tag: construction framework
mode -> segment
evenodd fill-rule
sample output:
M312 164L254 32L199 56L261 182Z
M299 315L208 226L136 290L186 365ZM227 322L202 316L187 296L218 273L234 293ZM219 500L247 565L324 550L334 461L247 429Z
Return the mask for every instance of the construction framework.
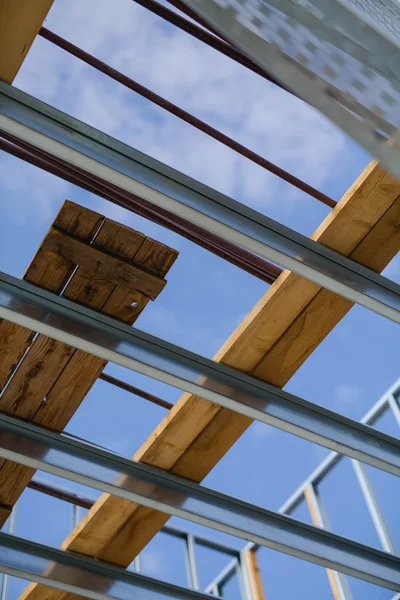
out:
M18 413L10 401L2 401L0 419L0 503L3 523L37 468L106 492L57 551L4 534L0 537L0 570L33 580L22 598L54 600L76 594L92 598L126 598L139 589L144 597L158 595L182 598L204 597L200 593L159 583L105 563L127 567L142 548L165 523L169 515L176 515L319 564L337 573L349 574L400 592L400 559L389 552L387 544L381 552L325 530L313 486L303 491L315 516L313 527L286 517L200 486L200 482L255 418L398 476L400 472L400 441L283 391L282 387L355 302L400 324L400 286L379 274L399 250L400 185L373 161L338 204L316 190L127 78L43 28L40 35L59 45L267 169L333 208L311 240L10 86L52 3L19 0L11 6L3 0L0 10L5 33L0 39L0 126L1 148L111 201L174 230L273 285L212 361L130 327L149 299L155 299L165 285L164 276L176 258L176 253L150 240L151 256L163 256L157 267L145 256L137 257L145 242L141 239L127 257L124 242L138 233L66 203L40 250L60 257L67 265L57 286L47 272L20 280L0 274L0 326L8 331L3 339L12 341L2 365L7 392L16 378L14 372L23 373L33 349L48 338L93 360L95 374L78 398L72 389L66 415L55 423L53 414L38 420L36 412L46 394L37 388ZM60 433L109 360L177 387L187 393L171 408L162 399L151 398L171 411L132 462ZM89 278L93 265L114 290L129 289L129 310L119 313L76 296L61 295L72 266L79 264L78 277ZM272 79L233 46L156 3L148 0L139 3L179 25L256 72ZM262 598L253 546L244 555L253 599ZM79 374L71 367L65 377L70 386Z
M214 579L203 587L203 592L218 596L223 595L224 586L236 575L242 600L251 600L258 595L254 588L254 568L249 559L254 559L254 553L261 547L251 544L239 550L215 540L177 527L165 526L161 530L164 534L183 540L185 559L187 584L189 588L200 591L200 571L196 558L196 547L201 546L218 551L231 559ZM279 513L286 515L292 515L302 502L306 502L314 524L325 529L329 529L329 521L318 488L324 479L343 459L342 455L332 452L281 506ZM370 516L383 550L396 555L396 547L368 474L362 464L352 459L352 465ZM80 508L89 510L96 504L94 499L73 492L35 477L27 486L40 493L52 496L72 505L71 523L74 528L80 523ZM366 425L375 426L384 415L388 413L400 428L400 409L399 405L400 387L399 379L371 408L360 421ZM334 598L348 600L352 597L346 580L341 573L328 570L328 576ZM10 535L15 532L19 509L17 503L7 523L7 531ZM8 577L4 575L0 596L1 600L11 600L7 595ZM139 554L127 570L141 573L141 562ZM392 600L398 600L400 594L395 594Z

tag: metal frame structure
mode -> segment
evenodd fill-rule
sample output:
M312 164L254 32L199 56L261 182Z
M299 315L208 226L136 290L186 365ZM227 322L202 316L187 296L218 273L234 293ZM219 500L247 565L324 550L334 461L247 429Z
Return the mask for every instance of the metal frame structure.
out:
M108 374L104 372L100 374L99 379L139 397L140 397L152 403L168 410L172 408L173 404L169 402L132 385Z
M294 520L282 514L276 513L209 489L155 468L120 457L114 454L52 432L4 414L0 416L0 457L65 478L147 507L194 522L321 565L400 592L400 558L312 526Z
M279 509L279 513L290 516L304 501L313 518L313 523L326 530L330 530L328 518L319 491L318 487L323 480L345 457L341 454L332 451L284 503ZM376 496L374 488L363 465L352 459L352 465L372 521L383 550L392 554L397 554L395 545ZM373 427L384 414L389 412L400 429L400 378L389 389L371 408L361 419L361 423ZM346 577L341 573L333 571L330 578L331 585L335 600L351 600L351 595ZM235 573L236 563L233 559L215 579L212 583L216 590L221 582L225 582L227 577L231 576ZM255 551L260 547L254 544L249 544L243 549L242 554L250 550ZM400 594L396 594L391 600L399 600Z
M116 140L6 84L0 83L0 134L14 142L22 141L37 149L82 170L87 174L100 178L102 182L141 197L145 201L207 230L231 243L237 244L247 250L291 270L323 287L394 321L400 324L400 286L382 276L245 206L172 169Z
M195 546L197 545L219 551L233 558L224 568L208 585L204 586L204 593L223 597L223 587L237 574L242 600L251 600L252 597L248 587L248 574L244 558L246 551L258 549L254 545L246 546L241 550L234 549L228 545L199 534L193 533L181 528L164 526L161 532L183 540L185 545L185 561L188 587L194 590L200 591L198 567L195 554ZM318 486L323 480L340 462L345 457L333 452L321 464L299 487L296 491L282 506L279 512L289 516L304 501L319 527L330 530L330 526ZM370 515L382 547L385 552L396 554L396 549L374 489L362 464L353 459L352 464ZM75 493L70 490L54 485L35 477L28 486L32 489L43 494L49 495L71 504L73 509L71 517L72 527L76 527L81 519L80 508L89 510L96 500ZM398 402L400 394L400 379L376 402L361 420L365 425L374 426L383 415L389 412L400 428L400 408ZM340 600L351 600L351 594L346 577L341 573L333 571L330 578L332 588ZM17 503L7 523L7 533L14 534L19 507ZM7 593L8 578L6 574L1 581L0 600L9 600ZM128 569L138 573L141 571L139 555ZM397 600L400 596L396 594L392 600Z
M269 260L347 299L400 324L400 286L348 258L195 181L87 125L6 84L0 82L0 127L1 147L114 202L170 227L266 281L273 281L281 271ZM287 553L335 570L334 581L341 597L346 598L345 573L400 592L400 559L391 553L393 547L362 465L355 466L364 493L369 499L369 509L384 543L382 552L329 532L314 478L307 481L300 494L278 513L238 500L153 467L131 461L94 446L71 439L7 415L0 415L0 457L51 473L171 515L175 515L261 545ZM185 390L228 409L279 428L396 475L400 475L400 441L306 401L224 365L211 361L8 275L0 274L0 317L94 355ZM0 571L21 576L95 599L132 597L132 589L140 587L153 597L161 594L177 598L202 598L199 593L161 584L68 552L58 551L2 534L0 538ZM248 591L249 582L242 576L241 555L205 591L219 596L224 583L237 571L242 589ZM305 525L287 516L307 494L320 527ZM167 109L242 153L249 151L170 104ZM150 92L86 55L84 59L162 106L168 104ZM197 538L185 533L191 587L198 587L193 550ZM42 29L41 33L82 57L81 51ZM147 399L167 408L171 405L147 393ZM250 158L270 169L271 163L255 155ZM227 52L245 57L226 43ZM391 166L391 153L383 152ZM80 513L75 509L75 523ZM332 463L341 459L335 454Z
M336 202L331 198L270 162L233 139L155 93L96 58L65 39L46 28L42 27L38 35L95 68L99 71L160 107L201 131L261 167L331 208L335 208Z
M111 598L118 600L130 600L133 596L151 600L161 600L166 597L178 600L205 600L208 596L194 590L163 582L110 565L106 563L25 540L9 534L0 533L0 569L4 574L45 584L60 590L90 598L94 600L104 600ZM3 587L2 598L6 599L7 579L3 580Z
M213 550L234 558L237 562L236 571L239 577L239 582L245 583L246 579L246 567L242 559L241 551L234 548L225 543L215 540L210 537L191 532L185 529L169 526L162 527L162 532L168 536L174 537L183 540L184 544L186 574L188 587L193 590L201 591L198 566L195 553L195 547L199 546ZM71 523L73 528L80 522L80 508L89 509L94 505L95 500L86 496L79 495L66 488L57 486L35 477L28 486L39 493L54 497L72 505ZM17 502L6 524L6 532L11 535L15 534L19 508ZM5 574L0 579L0 600L10 600L8 596L9 575ZM142 572L140 555L139 555L126 571ZM252 600L245 586L240 585L242 600ZM204 587L204 593L215 593L215 586L212 582ZM220 582L218 586L220 592L224 584ZM231 578L230 574L225 583Z
M192 393L234 411L338 451L396 475L400 475L400 441L368 428L359 423L265 383L224 365L205 358L126 325L61 297L52 294L28 283L0 273L0 317L38 332L99 357Z
M384 89L386 85L397 94L398 84L399 28L399 13L397 3L390 0L382 0L378 4L360 0L331 0L320 2L312 0L306 3L290 0L261 0L248 3L236 0L184 0L185 5L220 35L276 80L323 113L361 144L376 157L396 176L400 176L398 123L382 119L380 110L370 110L366 105L357 101L351 85L341 89L337 87L337 73L332 77L321 76L304 61L298 58L302 48L299 42L302 30L307 30L321 51L318 58L333 47L339 49L342 62L354 78L356 72L372 67L377 79L369 85ZM282 38L275 36L268 31L268 25L280 18L286 19L290 34ZM391 21L390 32L386 25ZM384 14L387 8L390 16ZM393 143L387 144L389 137ZM286 44L287 38L292 43Z

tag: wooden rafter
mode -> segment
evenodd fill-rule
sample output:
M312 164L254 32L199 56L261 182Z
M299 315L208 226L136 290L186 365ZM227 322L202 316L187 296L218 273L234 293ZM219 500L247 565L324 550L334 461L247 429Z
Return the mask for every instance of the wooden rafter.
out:
M24 276L30 282L97 310L130 324L134 322L150 300L155 298L165 285L165 275L177 257L175 251L138 232L70 202L65 203ZM3 320L0 324L0 390L4 389L0 399L0 410L58 431L63 430L106 365L105 361L42 335L33 338L33 332ZM0 500L2 524L34 473L33 469L2 459L0 463ZM72 254L63 250L70 247L72 241L78 244ZM55 231L58 244L53 245ZM103 269L103 265L109 265L109 269Z
M284 386L307 358L351 308L352 303L286 270L269 289L216 355L216 359L278 386ZM400 185L374 161L365 170L313 235L313 239L378 272L383 270L400 248ZM188 394L184 394L133 458L199 482L208 474L251 423L250 419ZM168 515L104 494L63 543L63 548L100 558L126 567L168 520ZM31 583L22 595L20 600L66 600L73 600L72 596Z
M52 5L54 0L0 0L0 79L10 84L13 82L36 36Z

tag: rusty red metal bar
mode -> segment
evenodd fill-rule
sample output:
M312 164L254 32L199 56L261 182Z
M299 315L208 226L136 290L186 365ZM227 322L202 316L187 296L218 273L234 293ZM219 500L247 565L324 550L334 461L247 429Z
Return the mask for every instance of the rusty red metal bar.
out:
M261 76L272 83L286 90L279 82L269 75L244 54L222 39L219 35L215 35L184 18L172 10L154 0L133 0L138 4L173 25L209 46L227 56L238 63ZM195 20L199 21L197 15Z
M94 502L77 494L71 492L66 490L61 489L50 484L39 481L32 479L28 485L29 488L64 501L89 510L93 506Z
M105 373L101 373L98 379L102 380L128 392L144 399L165 409L170 410L173 406L173 404L166 401L145 391L119 379Z
M200 24L204 28L228 44L233 47L230 41L225 38L222 34L211 27L209 23L204 20L196 13L187 6L183 1L179 0L166 0L171 5L194 21ZM276 85L281 86L278 82L273 81Z
M282 271L279 267L232 243L228 242L198 226L194 225L179 217L136 196L108 183L78 167L73 167L67 163L7 133L0 131L0 149L5 151L63 179L70 182L130 211L154 222L175 232L252 275L269 284L273 283Z
M290 184L332 208L336 205L335 201L326 195L249 149L233 139L162 97L125 75L48 29L42 27L39 33L42 37L66 51L121 84L145 98L226 146Z

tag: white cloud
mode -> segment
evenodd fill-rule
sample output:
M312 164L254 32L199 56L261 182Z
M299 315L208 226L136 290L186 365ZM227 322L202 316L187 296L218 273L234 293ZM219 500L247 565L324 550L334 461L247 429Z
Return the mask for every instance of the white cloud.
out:
M138 6L134 2L95 0L71 0L67 3L56 2L48 18L47 26L186 109L280 165L316 186L323 184L339 157L344 160L346 146L343 134L311 108ZM298 205L298 193L267 172L161 110L40 38L35 43L16 81L17 86L195 178L260 210L278 199L284 214L290 214Z
M351 384L342 384L337 386L334 393L334 401L336 406L340 406L344 409L351 407L362 407L364 403L365 396L363 390L359 386Z

